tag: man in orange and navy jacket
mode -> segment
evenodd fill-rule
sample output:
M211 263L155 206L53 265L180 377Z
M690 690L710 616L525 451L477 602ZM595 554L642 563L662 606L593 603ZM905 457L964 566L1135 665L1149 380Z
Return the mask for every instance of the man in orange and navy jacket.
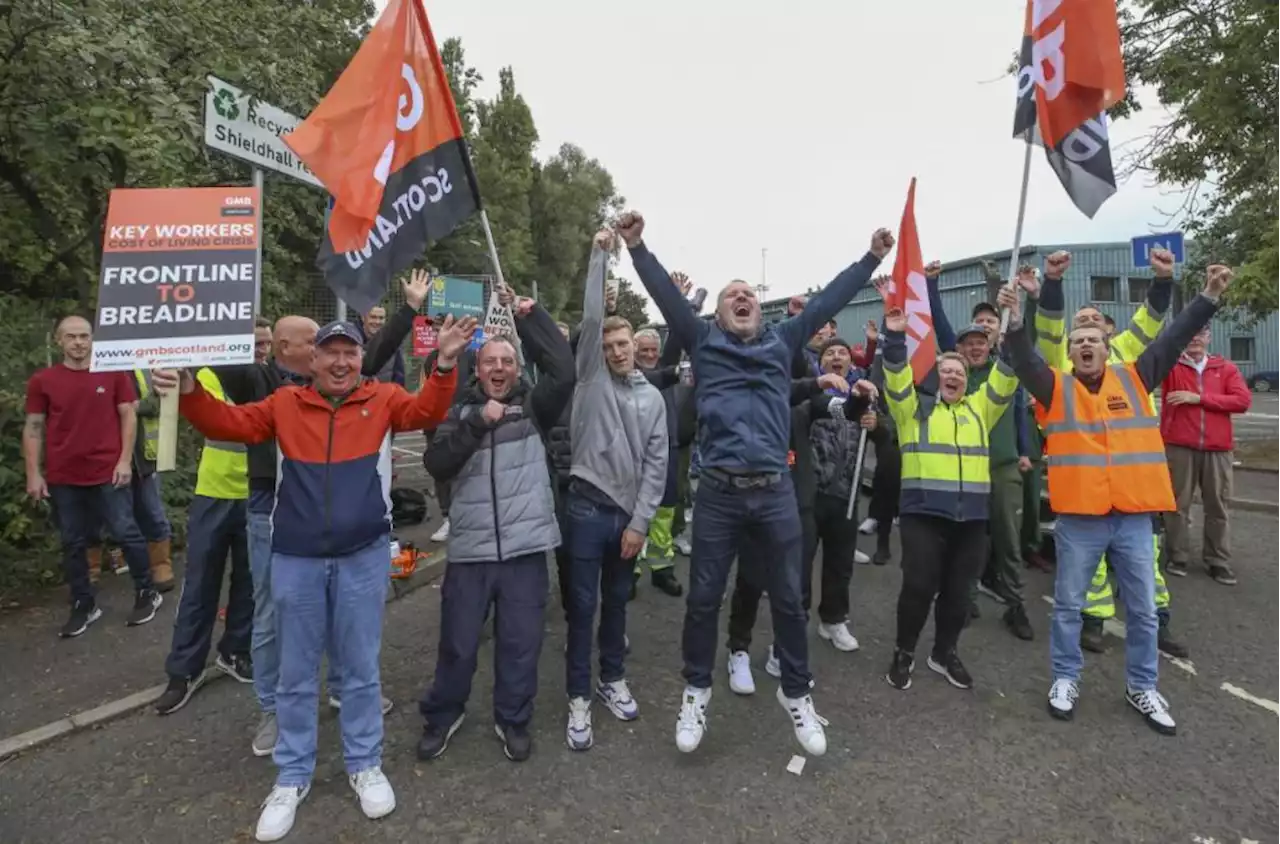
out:
M276 606L281 665L276 697L279 737L273 754L279 772L258 824L261 841L291 828L296 808L309 790L316 760L319 661L326 650L342 676L340 721L347 774L367 817L382 817L395 809L395 794L380 769L383 732L379 660L382 618L390 564L390 440L392 433L419 430L441 423L453 399L457 357L470 341L476 320L449 321L440 329L437 365L415 398L397 384L362 379L363 339L353 326L340 320L321 328L315 337L312 385L284 387L260 402L236 406L222 403L202 389L188 372L155 374L157 388L181 386L180 412L209 439L253 444L275 439L280 456L272 534L271 593Z

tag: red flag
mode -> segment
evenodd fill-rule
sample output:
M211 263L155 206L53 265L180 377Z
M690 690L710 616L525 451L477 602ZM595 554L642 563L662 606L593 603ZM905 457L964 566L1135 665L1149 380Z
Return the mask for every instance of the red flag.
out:
M1024 81L1020 75L1019 86L1034 81L1038 127L1046 147L1053 150L1073 131L1123 99L1125 95L1125 77L1115 2L1108 0L1027 0L1024 35L1031 43L1030 62L1023 66L1032 79Z
M331 288L362 313L384 295L388 278L420 257L429 243L445 236L479 207L479 199L452 93L421 0L392 0L332 89L299 127L284 139L335 198L319 260Z
M913 372L914 380L918 384L933 367L936 359L936 343L920 244L914 214L916 179L912 177L898 235L892 284L888 290L883 291L886 309L901 308L908 318L907 331L908 356Z

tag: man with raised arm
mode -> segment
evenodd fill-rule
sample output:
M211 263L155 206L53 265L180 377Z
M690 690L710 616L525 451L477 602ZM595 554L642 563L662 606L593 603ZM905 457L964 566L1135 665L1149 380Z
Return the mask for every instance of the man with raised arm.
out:
M750 284L735 279L719 293L713 321L699 320L643 241L644 219L630 211L619 218L616 229L628 247L636 272L666 319L671 335L687 348L694 368L699 448L701 463L683 640L685 686L675 739L681 752L693 752L703 739L716 653L717 619L729 572L742 541L749 541L769 563L765 576L774 620L775 644L783 680L776 696L792 720L796 736L805 751L817 756L826 752L825 732L810 695L805 613L801 596L801 525L787 459L790 428L791 369L794 357L806 341L864 287L895 241L886 228L875 231L868 254L839 274L795 316L776 324L762 324L760 305Z
M1095 325L1074 326L1067 340L1072 372L1051 367L1034 353L1024 325L1016 316L1016 294L1009 286L1001 290L998 305L1013 308L1015 315L1007 338L1016 374L1038 403L1037 416L1045 433L1050 503L1057 517L1056 541L1058 561L1050 642L1054 681L1049 692L1048 710L1055 719L1071 720L1078 697L1081 668L1080 615L1098 560L1105 553L1117 576L1126 608L1126 699L1158 733L1173 735L1177 730L1167 702L1156 689L1158 674L1158 624L1155 604L1153 515L1176 508L1158 417L1150 402L1151 392L1169 374L1186 344L1213 316L1233 274L1228 267L1209 266L1205 290L1132 362L1109 361L1110 347L1103 329Z

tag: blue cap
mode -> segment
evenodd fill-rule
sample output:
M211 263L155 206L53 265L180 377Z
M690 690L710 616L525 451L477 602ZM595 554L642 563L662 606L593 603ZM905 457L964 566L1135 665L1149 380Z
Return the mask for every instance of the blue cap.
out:
M974 323L965 328L957 335L956 339L957 345L961 342L968 336L972 334L980 334L984 337L990 338L987 329L978 324Z
M344 338L363 348L364 340L357 328L347 321L338 320L329 323L318 330L315 339L315 345L319 346L335 338Z

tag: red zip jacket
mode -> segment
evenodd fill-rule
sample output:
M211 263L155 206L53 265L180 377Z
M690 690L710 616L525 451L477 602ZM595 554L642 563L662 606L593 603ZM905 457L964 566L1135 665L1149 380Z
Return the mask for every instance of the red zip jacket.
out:
M443 421L452 402L457 368L443 374L434 371L415 397L397 384L366 380L336 407L313 387L284 387L259 402L236 406L220 402L200 387L180 398L180 410L196 429L210 439L253 444L275 439L279 469L276 476L276 506L272 516L272 551L293 556L334 558L360 551L390 531L391 433L431 428Z
M1162 399L1176 391L1189 391L1201 395L1201 403L1174 405L1162 400L1161 413L1161 433L1166 444L1204 451L1232 451L1234 438L1231 414L1247 412L1251 406L1251 394L1236 365L1218 355L1208 356L1203 373L1199 373L1184 354L1162 383Z

